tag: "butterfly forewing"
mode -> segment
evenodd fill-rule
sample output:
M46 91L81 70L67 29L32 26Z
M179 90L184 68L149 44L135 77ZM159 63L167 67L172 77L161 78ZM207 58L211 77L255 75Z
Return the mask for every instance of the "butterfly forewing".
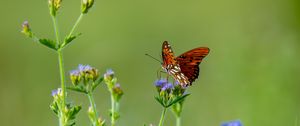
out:
M179 65L176 60L173 52L170 46L167 41L165 41L162 46L162 56L163 62L162 66L165 71L170 75L178 82L182 85L185 86L189 84L188 78L182 73Z
M187 77L190 83L190 84L195 81L196 78L197 80L199 73L199 65L204 57L208 55L209 51L209 48L205 47L199 47L186 52L180 55L175 59L179 65L182 73Z
M168 65L174 65L178 63L176 62L174 54L170 46L167 41L164 41L164 42L162 46L162 51L163 67L166 68L167 68Z

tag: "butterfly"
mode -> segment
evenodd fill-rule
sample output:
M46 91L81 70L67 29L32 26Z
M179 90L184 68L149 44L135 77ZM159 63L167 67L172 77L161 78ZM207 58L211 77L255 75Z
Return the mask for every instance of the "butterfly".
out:
M162 68L170 75L174 78L174 80L178 82L181 86L186 87L192 85L193 82L198 78L199 72L199 65L204 57L208 55L210 49L206 47L201 47L195 48L182 54L177 57L175 57L170 45L169 45L167 41L164 41L162 45L162 58L163 62L162 63Z

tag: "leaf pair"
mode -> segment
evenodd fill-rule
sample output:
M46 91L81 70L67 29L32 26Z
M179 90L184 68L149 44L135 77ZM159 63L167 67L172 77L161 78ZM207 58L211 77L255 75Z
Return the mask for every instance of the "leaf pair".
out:
M167 108L179 102L184 100L186 97L190 95L191 94L185 94L183 95L174 97L176 98L167 99L163 97L157 96L154 98L165 108Z
M81 35L82 34L80 34L73 36L69 36L65 38L64 42L62 44L58 44L58 43L52 40L48 39L38 39L39 43L40 43L47 47L56 51L59 49L62 49L72 42L74 39Z

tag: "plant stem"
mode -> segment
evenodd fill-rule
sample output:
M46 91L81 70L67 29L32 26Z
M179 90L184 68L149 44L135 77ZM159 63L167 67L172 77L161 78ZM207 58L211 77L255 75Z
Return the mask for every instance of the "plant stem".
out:
M57 51L58 55L59 64L60 74L61 81L62 97L63 97L61 106L62 106L60 110L61 110L60 114L61 114L59 118L60 118L60 126L66 126L64 119L65 120L64 112L63 112L65 109L66 94L65 91L66 91L65 82L64 68L63 61L63 55L61 51L62 50L59 50Z
M73 33L76 28L81 20L84 14L82 12L79 17L77 19L70 32L67 37L70 37Z
M181 126L181 117L180 116L176 116L176 126Z
M64 65L63 58L63 54L61 50L59 50L57 51L58 55L59 66L60 72L61 84L62 94L63 92L62 108L64 109L66 98L66 94L65 90L66 92L65 82Z
M97 126L97 122L99 115L98 117L98 113L96 109L96 105L91 91L87 94L89 99L90 105L95 113L95 120L94 118L95 122L91 122L93 123L93 126Z
M59 29L58 28L57 21L55 16L51 16L52 18L53 23L54 27L55 35L57 44L61 43L60 42Z
M164 107L161 115L160 121L158 126L163 126L163 123L165 116L167 108Z
M63 55L61 50L59 49L57 50L58 56L59 67L60 73L61 85L62 93L62 97L63 97L62 101L60 114L59 119L59 125L61 126L65 126L66 124L65 125L66 120L65 122L65 117L63 112L65 108L66 95L65 90L66 92L65 83L64 67L63 62ZM53 23L55 32L56 40L58 46L60 43L59 31L56 18L55 16L51 16L52 18Z
M111 126L115 126L115 101L113 96L113 92L111 90Z

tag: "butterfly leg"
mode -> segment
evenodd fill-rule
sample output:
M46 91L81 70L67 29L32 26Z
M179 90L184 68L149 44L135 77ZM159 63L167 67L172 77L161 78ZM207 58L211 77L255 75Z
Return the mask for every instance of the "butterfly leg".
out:
M161 79L161 73L167 73L163 71L162 71L160 67L157 71L157 78Z
M168 83L169 81L169 74L167 74L166 79Z

